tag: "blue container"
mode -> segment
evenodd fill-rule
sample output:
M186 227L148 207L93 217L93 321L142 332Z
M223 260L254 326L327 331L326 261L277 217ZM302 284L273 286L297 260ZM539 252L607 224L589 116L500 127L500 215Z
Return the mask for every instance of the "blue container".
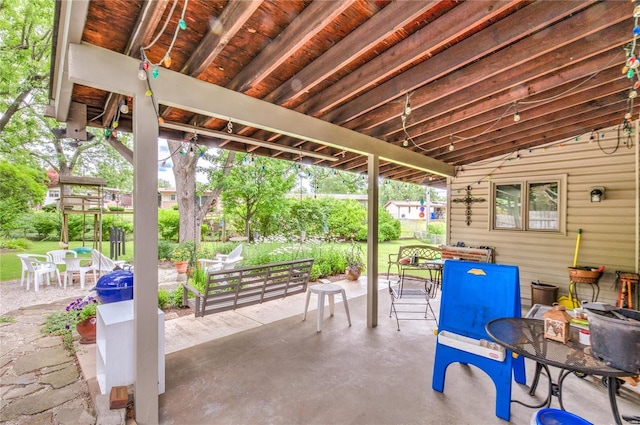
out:
M128 300L133 299L133 272L126 270L117 270L104 275L97 282L95 289L99 300L104 304Z
M546 408L535 412L530 425L594 425L589 422L569 412L562 410L550 408Z

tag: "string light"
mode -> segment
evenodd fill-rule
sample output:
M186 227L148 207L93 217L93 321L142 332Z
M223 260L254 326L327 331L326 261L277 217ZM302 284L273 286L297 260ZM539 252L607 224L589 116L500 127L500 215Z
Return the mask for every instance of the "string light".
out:
M188 4L188 0L184 0L183 8L176 28L173 35L172 40L167 50L160 61L156 63L151 62L146 55L146 50L150 49L158 40L165 31L178 3L178 0L174 0L173 4L162 27L149 45L140 48L141 60L142 62L140 70L138 72L138 78L142 80L147 80L146 71L148 68L148 64L151 63L154 67L152 74L154 79L158 78L159 74L158 66L162 64L167 68L170 68L172 61L170 55L175 43L179 30L187 30L187 25L185 20L185 16ZM144 70L144 76L142 76L143 65L147 67Z

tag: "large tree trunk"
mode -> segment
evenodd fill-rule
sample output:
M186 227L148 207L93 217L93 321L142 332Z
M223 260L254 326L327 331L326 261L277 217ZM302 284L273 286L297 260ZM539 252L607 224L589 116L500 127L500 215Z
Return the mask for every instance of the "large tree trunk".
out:
M180 217L179 232L179 242L194 241L197 245L200 241L200 226L196 223L200 221L196 219L197 215L195 199L195 172L198 156L192 152L187 151L182 156L181 151L182 141L171 140L167 140L169 150L172 154L173 172L176 183L176 194Z

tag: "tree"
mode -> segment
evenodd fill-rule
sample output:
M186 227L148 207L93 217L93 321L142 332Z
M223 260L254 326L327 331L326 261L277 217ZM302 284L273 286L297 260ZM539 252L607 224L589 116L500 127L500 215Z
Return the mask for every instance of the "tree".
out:
M176 194L180 215L179 242L195 241L196 245L200 242L202 223L207 213L217 201L220 195L224 178L228 174L235 157L235 152L227 152L219 150L209 153L206 148L197 144L197 137L195 136L187 141L167 140L170 153L170 160L174 163L172 168L176 184ZM200 158L207 159L213 166L206 170L209 174L209 184L196 187L196 172ZM206 191L212 192L205 199L201 206L196 203L196 196L201 195Z
M365 176L354 173L314 166L310 166L301 170L308 180L313 193L334 194L362 194L366 193L367 184L367 180Z
M8 162L0 160L0 232L6 234L11 228L14 223L20 218L20 214L28 212L32 205L38 204L43 201L46 190L45 179L46 181L46 174L43 170L39 170L22 165L12 164Z
M222 197L224 211L227 215L237 217L244 227L247 238L252 241L252 221L260 213L263 223L265 218L281 210L284 203L284 197L295 185L296 174L295 165L274 159L243 154L239 156L225 181Z
M26 139L34 120L34 116L43 112L41 107L47 104L54 3L48 0L1 0L0 7L2 18L0 22L0 79L3 83L0 93L0 134L7 130Z

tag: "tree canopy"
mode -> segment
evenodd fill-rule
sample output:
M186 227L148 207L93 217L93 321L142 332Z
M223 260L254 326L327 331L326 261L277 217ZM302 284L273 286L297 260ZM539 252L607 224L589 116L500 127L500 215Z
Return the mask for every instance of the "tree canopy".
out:
M46 187L45 183L46 177L45 173L27 166L15 164L0 160L0 198L0 233L5 234L10 230L15 222L20 219L20 214L28 212L31 206L42 202L46 191Z

